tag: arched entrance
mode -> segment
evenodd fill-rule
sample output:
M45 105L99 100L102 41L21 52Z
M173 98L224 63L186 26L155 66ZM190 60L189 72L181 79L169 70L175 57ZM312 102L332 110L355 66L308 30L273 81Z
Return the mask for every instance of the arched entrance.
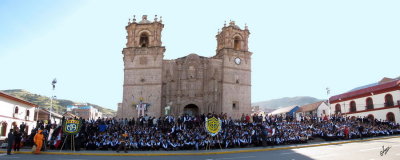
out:
M393 112L389 112L389 114L388 112L386 116L387 120L387 121L391 122L395 122L395 114L394 116Z
M367 117L370 121L371 122L375 120L374 116L371 114L370 113Z
M198 115L199 113L199 109L197 105L193 104L189 104L185 106L184 109L184 114L187 114L191 116Z

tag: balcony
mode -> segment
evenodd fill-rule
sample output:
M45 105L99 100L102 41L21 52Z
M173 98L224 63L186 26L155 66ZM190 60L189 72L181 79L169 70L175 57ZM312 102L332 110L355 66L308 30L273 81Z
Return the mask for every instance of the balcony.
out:
M366 110L369 110L374 109L374 105L369 105L365 106Z
M385 102L384 105L386 107L390 107L394 106L394 103L392 102Z

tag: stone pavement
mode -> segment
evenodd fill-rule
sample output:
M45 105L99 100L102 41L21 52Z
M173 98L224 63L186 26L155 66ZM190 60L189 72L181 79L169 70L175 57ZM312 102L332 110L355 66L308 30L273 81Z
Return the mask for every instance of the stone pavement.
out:
M178 155L207 155L226 154L239 153L256 152L278 150L291 149L322 146L329 145L347 144L346 143L360 142L378 140L394 138L400 138L400 136L386 136L384 137L366 138L362 140L358 139L346 140L326 142L326 141L322 142L318 142L302 144L283 145L262 147L237 148L227 149L200 150L190 150L168 151L128 151L128 153L122 152L118 153L114 151L85 150L77 151L65 150L59 151L61 150L47 150L41 154L58 155L80 155L103 156L166 156L171 155L169 156ZM32 154L31 149L22 149L21 151L12 154ZM0 153L6 153L6 149L1 149Z

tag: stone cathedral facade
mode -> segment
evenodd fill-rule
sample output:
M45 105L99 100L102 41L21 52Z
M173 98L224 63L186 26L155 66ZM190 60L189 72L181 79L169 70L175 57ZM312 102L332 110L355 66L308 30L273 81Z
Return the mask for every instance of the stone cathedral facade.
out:
M204 57L193 53L181 58L169 60L163 59L166 48L162 44L161 38L164 25L163 26L162 20L155 17L153 21L148 20L145 14L140 22L136 22L136 18L126 26L127 36L127 40L126 47L122 50L124 66L123 102L118 105L117 118L130 118L142 115L142 110L139 115L138 104L147 104L146 110L143 112L149 116L159 117L168 114L177 116L184 113L194 115L205 113L227 113L228 117L236 118L240 118L242 114L250 114L251 110L251 57L252 53L248 51L248 38L250 33L246 25L243 30L232 21L223 27L221 31L216 35L217 43L216 54L211 57Z

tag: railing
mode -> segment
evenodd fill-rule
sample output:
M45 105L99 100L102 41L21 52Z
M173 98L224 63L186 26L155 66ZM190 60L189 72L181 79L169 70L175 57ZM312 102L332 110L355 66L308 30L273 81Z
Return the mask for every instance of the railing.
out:
M374 105L368 105L364 107L366 108L366 110L374 109Z
M388 102L384 103L385 108L386 107L389 107L394 106L394 103L392 102Z

